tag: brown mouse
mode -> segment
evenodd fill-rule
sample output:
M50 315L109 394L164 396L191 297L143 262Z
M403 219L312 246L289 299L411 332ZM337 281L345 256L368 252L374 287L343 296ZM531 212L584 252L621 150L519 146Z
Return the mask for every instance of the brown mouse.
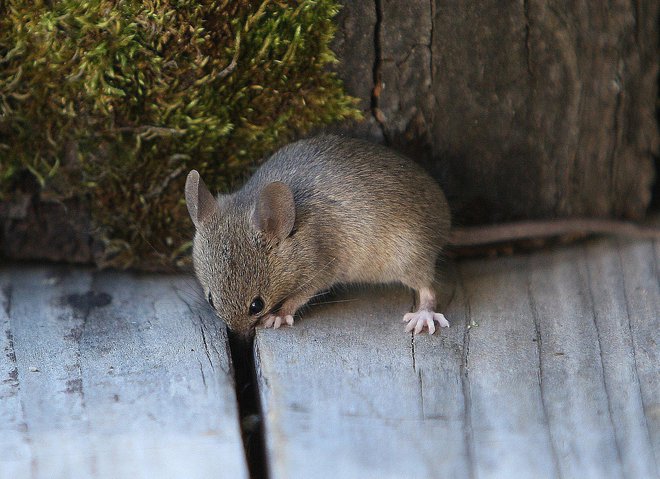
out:
M405 315L406 331L420 332L425 329L433 335L436 321L441 327L450 325L436 310L436 294L433 288L436 261L449 236L450 212L444 195L437 183L417 164L385 147L360 140L328 135L298 141L280 149L261 166L239 191L214 198L195 169L188 174L185 190L187 206L196 231L193 243L194 268L208 301L231 330L246 335L259 324L277 328L284 323L292 325L295 312L318 293L340 283L380 283L399 282L417 291L419 295L418 310Z
M444 327L450 325L442 314L436 312L436 293L433 288L436 259L445 245L468 247L528 239L579 234L602 234L660 239L660 229L623 221L583 218L526 221L506 224L456 228L450 233L450 213L443 193L434 180L415 163L385 147L360 140L326 135L296 142L277 151L238 192L214 198L194 169L189 173L186 184L186 200L196 231L193 247L193 259L196 273L209 302L231 329L244 334L251 332L257 324L277 328L284 323L291 325L296 311L318 293L338 283L372 283L401 282L419 293L418 311L404 315L407 330L435 332L434 320Z

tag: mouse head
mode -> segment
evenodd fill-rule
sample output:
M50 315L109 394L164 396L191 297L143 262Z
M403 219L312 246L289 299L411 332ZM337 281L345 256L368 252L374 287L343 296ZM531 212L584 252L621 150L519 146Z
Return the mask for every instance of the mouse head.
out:
M294 290L297 279L296 271L290 268L292 246L290 242L295 220L295 207L293 195L289 187L281 182L271 182L261 189L252 204L247 207L235 201L231 196L214 198L196 171L192 169L186 181L185 194L188 209L196 230L193 246L193 259L196 275L203 288L206 299L231 330L243 335L250 334L263 316L278 309L284 299Z

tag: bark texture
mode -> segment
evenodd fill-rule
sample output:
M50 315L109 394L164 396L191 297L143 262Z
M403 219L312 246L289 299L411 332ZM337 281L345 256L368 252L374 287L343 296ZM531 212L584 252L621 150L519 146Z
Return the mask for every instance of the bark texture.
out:
M657 150L658 139L655 109L657 94L658 3L654 0L595 2L584 0L569 2L530 0L504 3L493 0L470 2L438 0L363 0L346 3L339 17L340 34L335 45L341 60L339 67L349 93L360 97L367 120L357 134L386 142L422 162L443 183L458 222L465 224L529 218L580 216L642 218L649 203L654 176L653 152Z

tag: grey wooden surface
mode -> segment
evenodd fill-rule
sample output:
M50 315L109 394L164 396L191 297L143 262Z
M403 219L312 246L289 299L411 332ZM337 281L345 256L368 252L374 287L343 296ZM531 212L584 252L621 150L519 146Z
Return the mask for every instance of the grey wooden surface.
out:
M270 478L530 478L657 478L660 453L660 290L658 268L660 245L649 241L602 240L566 248L504 258L467 261L448 269L445 312L452 325L430 337L405 334L401 316L413 307L413 294L399 287L343 290L309 309L293 328L258 331L255 341L256 374L264 415L266 459ZM196 287L190 278L91 271L55 266L0 266L0 343L4 353L0 360L0 478L247 478L225 329L195 297Z
M4 353L0 361L0 478L168 478L247 477L224 327L209 319L208 312L196 309L189 278L88 271L58 267L0 267L0 346Z
M444 311L452 325L431 337L404 334L401 316L412 308L413 295L401 289L349 290L331 298L332 303L316 305L292 328L258 331L255 343L259 385L265 418L267 456L272 478L475 478L657 478L660 455L660 293L658 269L660 246L651 241L602 240L549 252L461 263L457 269L455 294Z

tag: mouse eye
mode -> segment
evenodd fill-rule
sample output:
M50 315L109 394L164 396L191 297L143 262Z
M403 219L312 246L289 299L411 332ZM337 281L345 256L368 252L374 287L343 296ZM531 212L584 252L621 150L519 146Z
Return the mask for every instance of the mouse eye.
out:
M213 301L212 296L210 290L207 297L207 299L209 304L214 310L216 309L214 304Z
M258 297L254 298L250 305L249 310L249 314L253 316L258 314L263 311L264 307L264 302L262 298L261 297Z

